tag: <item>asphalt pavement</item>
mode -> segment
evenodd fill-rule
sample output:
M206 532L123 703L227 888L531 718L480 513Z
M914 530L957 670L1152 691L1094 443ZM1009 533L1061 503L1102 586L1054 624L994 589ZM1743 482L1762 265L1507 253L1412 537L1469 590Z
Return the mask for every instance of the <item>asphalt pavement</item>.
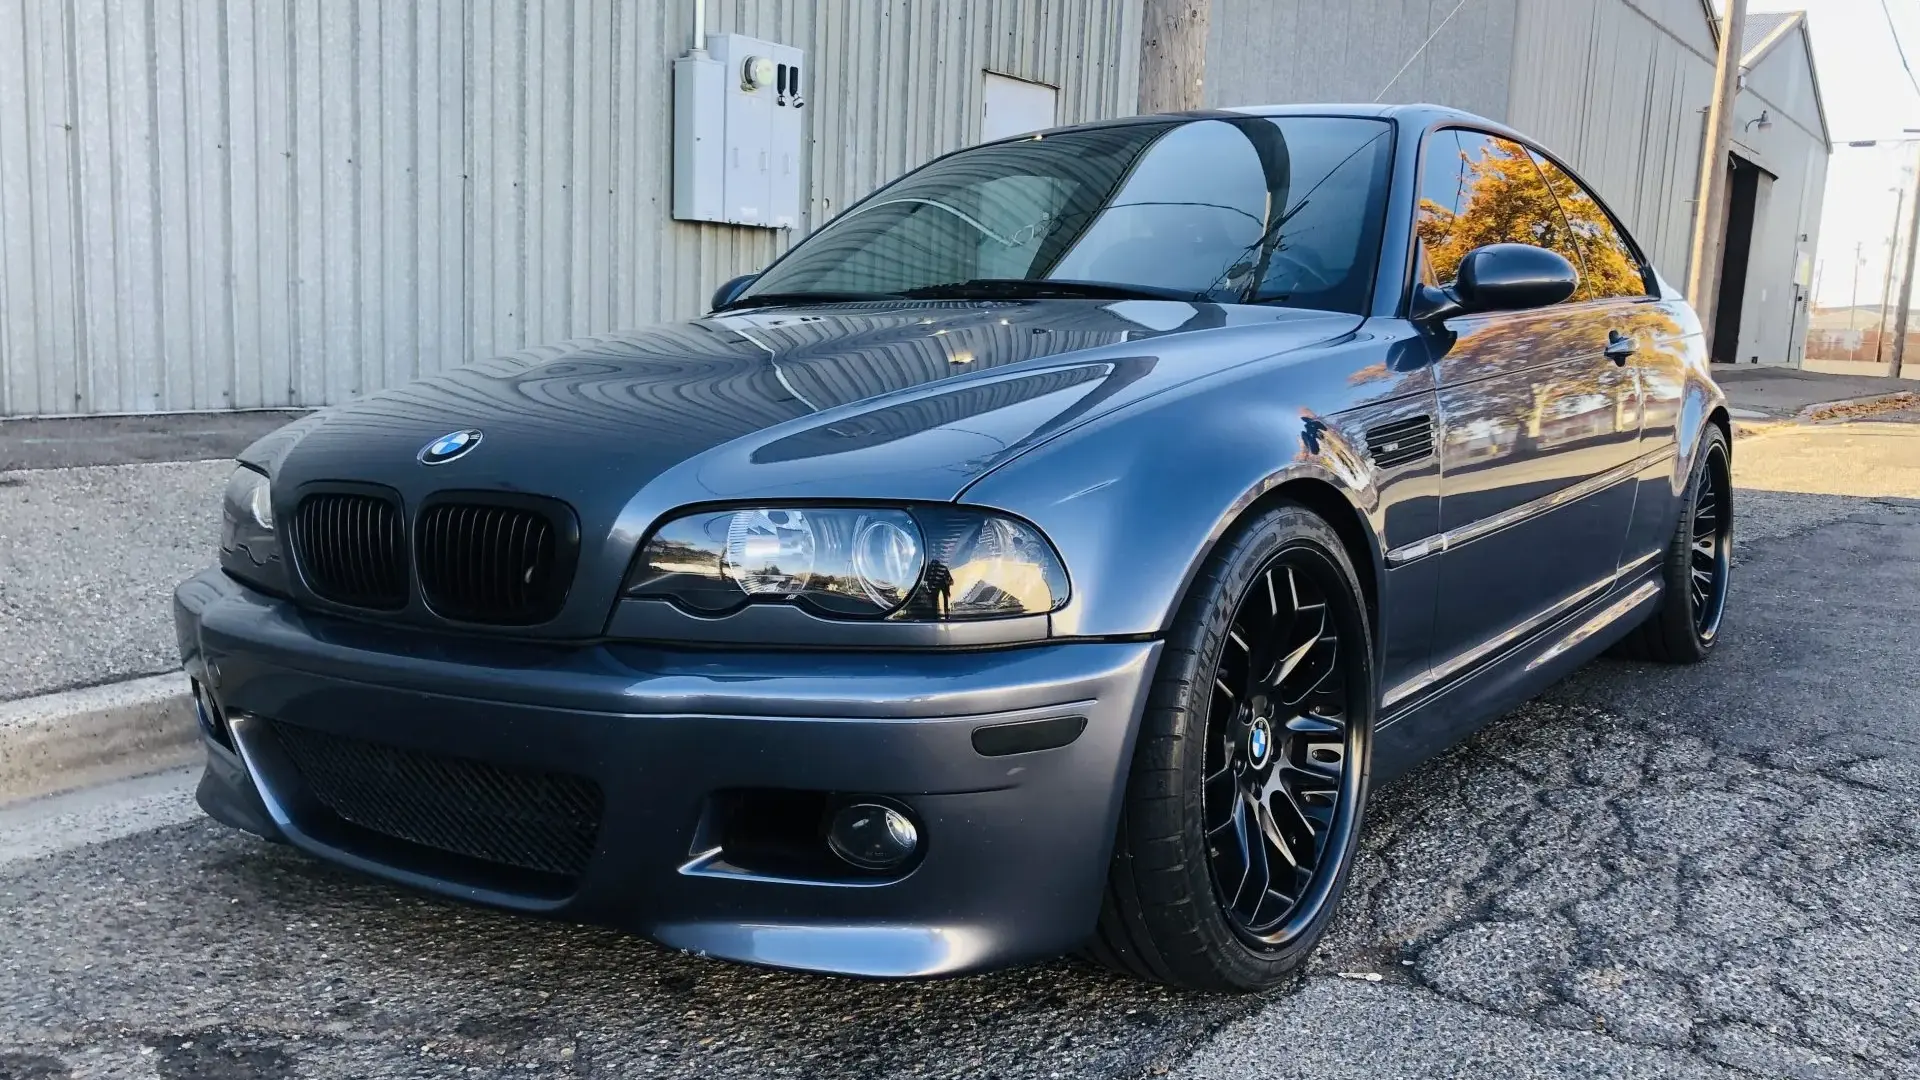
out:
M1920 393L1920 380L1905 378L1889 378L1877 370L1869 373L1818 371L1774 365L1732 366L1715 365L1713 374L1736 410L1779 416L1792 416L1806 409L1836 402Z
M1920 606L1920 444L1903 417L1877 423L1781 426L1737 441L1737 574L1722 647L1706 665L1679 669L1602 660L1375 797L1363 857L1332 933L1296 985L1259 999L1195 995L1132 983L1070 960L934 983L884 984L747 969L663 950L626 936L466 907L357 877L200 819L189 803L192 773L169 774L0 812L0 1077L756 1077L1920 1077Z
M171 626L171 591L178 582L215 562L221 494L233 467L230 461L212 460L0 472L0 658L0 700L176 670L180 664Z

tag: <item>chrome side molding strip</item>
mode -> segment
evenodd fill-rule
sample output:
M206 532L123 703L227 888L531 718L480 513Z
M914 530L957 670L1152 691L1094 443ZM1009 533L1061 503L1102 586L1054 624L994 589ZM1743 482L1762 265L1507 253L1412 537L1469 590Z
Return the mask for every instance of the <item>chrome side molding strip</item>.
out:
M1654 549L1623 563L1615 572L1580 589L1519 623L1409 680L1389 689L1382 698L1383 711L1406 699L1471 667L1514 644L1563 615L1589 601L1622 582L1630 579L1661 555L1663 549ZM1638 597L1648 589L1659 591L1658 582L1648 582L1629 596ZM1603 622L1588 633L1598 631Z
M1594 615L1528 663L1527 670L1532 671L1546 664L1625 616L1634 608L1659 592L1659 582L1648 581Z
M1495 514L1390 550L1385 554L1389 567L1396 567L1464 544L1596 493L1633 476L1651 466L1676 455L1677 451L1670 446L1653 451L1575 484ZM1442 501L1445 498L1443 477Z

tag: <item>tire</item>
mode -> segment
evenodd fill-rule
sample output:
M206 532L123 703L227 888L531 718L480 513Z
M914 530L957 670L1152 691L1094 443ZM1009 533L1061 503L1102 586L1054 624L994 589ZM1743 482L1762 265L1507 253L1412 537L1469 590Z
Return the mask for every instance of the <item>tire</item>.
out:
M1725 435L1717 425L1709 424L1702 435L1677 522L1662 561L1662 600L1659 608L1622 640L1615 654L1663 663L1688 664L1704 661L1719 640L1728 590L1733 513L1729 450ZM1696 574L1711 567L1712 579L1702 588Z
M1280 504L1239 525L1210 555L1181 606L1150 687L1126 790L1102 912L1087 954L1100 964L1143 979L1194 989L1247 992L1272 988L1303 963L1331 921L1358 845L1364 818L1376 701L1371 633L1359 580L1335 531L1303 506ZM1247 895L1257 864L1266 873L1257 896Z

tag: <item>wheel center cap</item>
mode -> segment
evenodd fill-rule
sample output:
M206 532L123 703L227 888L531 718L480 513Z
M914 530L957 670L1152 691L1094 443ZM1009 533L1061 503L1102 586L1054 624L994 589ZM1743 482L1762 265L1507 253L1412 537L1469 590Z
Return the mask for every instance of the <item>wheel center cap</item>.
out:
M1270 722L1263 717L1255 720L1248 731L1246 751L1249 765L1254 768L1262 768L1267 764L1272 748L1272 732Z

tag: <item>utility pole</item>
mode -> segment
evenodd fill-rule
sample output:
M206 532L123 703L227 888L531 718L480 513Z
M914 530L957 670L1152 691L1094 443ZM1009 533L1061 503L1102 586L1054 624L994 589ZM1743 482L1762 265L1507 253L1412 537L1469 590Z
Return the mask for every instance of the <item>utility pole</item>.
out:
M1861 240L1853 248L1853 296L1847 297L1847 359L1861 359L1854 355L1861 347L1853 343L1853 322L1860 314L1860 263L1864 263L1865 259L1860 258L1860 252L1866 249L1866 240Z
M1711 340L1725 238L1723 222L1728 183L1728 167L1735 101L1738 93L1742 51L1742 31L1747 8L1746 0L1729 0L1727 14L1721 22L1714 97L1709 107L1696 202L1687 294Z
M1880 318L1877 328L1875 362L1883 360L1887 330L1887 322L1892 294L1893 271L1896 258L1899 252L1898 237L1905 205L1905 188L1894 189L1897 193L1896 210L1888 237L1888 250Z
M1920 194L1915 194L1914 211L1908 232L1905 264L1900 287L1896 295L1898 305L1895 329L1895 338L1887 373L1889 377L1899 378L1905 356L1912 294L1916 244L1920 242ZM1916 164L1915 183L1920 186L1920 164Z
M1145 0L1142 29L1138 103L1140 113L1176 112L1203 108L1206 49L1213 0Z

